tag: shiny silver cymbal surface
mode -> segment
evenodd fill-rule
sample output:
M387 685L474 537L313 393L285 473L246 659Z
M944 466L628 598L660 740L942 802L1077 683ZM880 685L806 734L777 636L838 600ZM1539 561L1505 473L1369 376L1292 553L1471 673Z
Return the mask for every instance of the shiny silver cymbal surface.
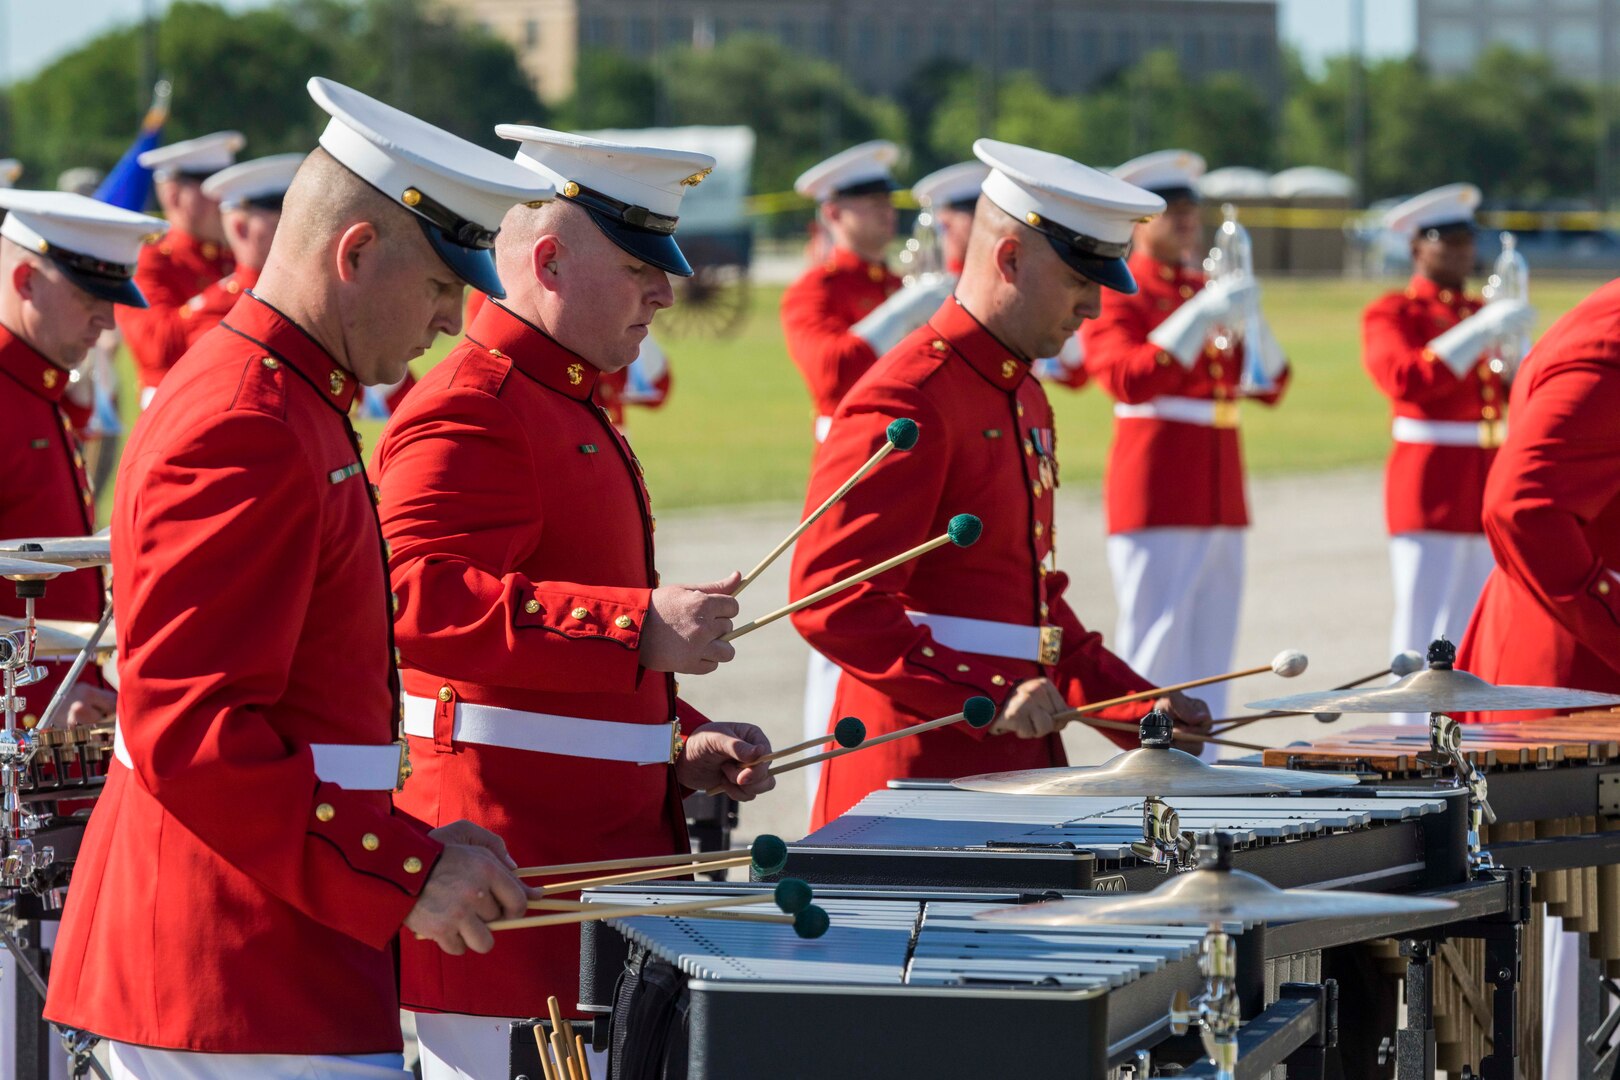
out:
M1065 767L984 774L951 781L955 788L973 791L1054 796L1090 796L1159 797L1259 794L1317 791L1355 786L1358 778L1345 774L1229 765L1211 765L1190 754L1171 748L1146 747L1122 752L1099 766Z
M20 559L41 562L50 562L75 568L110 565L110 537L90 537L0 539L0 558ZM41 551L21 551L22 545L39 545Z
M39 553L23 553L8 552L0 554L0 576L12 580L24 580L55 577L60 574L73 572L75 567L27 557L13 557L20 555L25 556Z
M97 623L68 620L36 619L36 637L35 658L39 660L71 660L81 652L96 628ZM97 656L103 658L115 653L116 627L110 623L97 649ZM24 620L0 615L0 633L24 629Z
M1443 713L1588 708L1620 704L1620 696L1567 688L1528 686L1496 686L1466 671L1443 668L1433 668L1413 673L1392 684L1378 688L1304 693L1250 703L1248 709L1309 712L1368 713Z

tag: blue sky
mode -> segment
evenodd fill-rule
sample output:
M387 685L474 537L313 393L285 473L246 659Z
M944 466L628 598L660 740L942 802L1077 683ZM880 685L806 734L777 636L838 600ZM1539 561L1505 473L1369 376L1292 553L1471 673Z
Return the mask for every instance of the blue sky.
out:
M52 59L111 26L137 20L146 6L160 11L168 0L71 0L65 7L73 17L64 17L64 5L43 0L0 0L0 83L29 74ZM1352 0L1280 0L1283 38L1301 49L1308 61L1348 50ZM1372 56L1409 53L1414 41L1414 0L1365 0L1367 47ZM269 0L217 0L232 9L265 5Z

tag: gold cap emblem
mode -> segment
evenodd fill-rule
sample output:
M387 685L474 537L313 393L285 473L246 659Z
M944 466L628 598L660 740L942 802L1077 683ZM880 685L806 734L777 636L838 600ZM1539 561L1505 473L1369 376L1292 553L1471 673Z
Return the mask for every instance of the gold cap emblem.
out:
M713 170L712 166L681 180L680 185L688 187L699 185Z
M420 192L414 188L407 188L402 194L401 199L407 206L414 207L420 203L422 196Z
M580 385L583 380L583 368L581 364L577 363L573 363L568 366L566 370L567 377L571 385Z

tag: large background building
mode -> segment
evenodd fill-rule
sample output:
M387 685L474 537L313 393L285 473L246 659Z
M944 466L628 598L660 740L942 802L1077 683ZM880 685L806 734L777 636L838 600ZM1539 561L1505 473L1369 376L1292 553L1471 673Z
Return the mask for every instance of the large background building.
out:
M892 94L921 66L947 58L989 70L1036 72L1051 89L1072 92L1102 82L1155 50L1173 50L1193 78L1219 71L1241 71L1272 97L1280 88L1277 6L1273 0L885 0L881 4L865 0L442 0L513 43L543 98L553 102L571 93L580 50L598 48L645 58L672 47L711 45L737 34L765 34L793 50L834 62L864 92Z
M1416 50L1434 72L1448 74L1471 71L1483 52L1500 43L1520 51L1541 53L1551 58L1561 74L1578 79L1608 81L1620 70L1620 58L1615 54L1620 27L1620 0L1417 0Z

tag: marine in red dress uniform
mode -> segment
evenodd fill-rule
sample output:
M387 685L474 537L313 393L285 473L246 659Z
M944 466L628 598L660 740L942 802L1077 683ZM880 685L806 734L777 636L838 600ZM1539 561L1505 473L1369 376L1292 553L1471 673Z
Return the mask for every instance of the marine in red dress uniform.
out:
M968 696L988 696L1003 712L994 726L981 732L959 725L829 761L814 805L813 826L826 822L893 778L954 776L1064 764L1054 716L1068 706L1151 687L1084 627L1067 600L1068 576L1054 567L1053 506L1059 475L1050 407L1029 359L1054 352L1095 309L1102 288L1134 288L1122 257L1133 220L1163 208L1159 198L1061 157L984 139L974 149L991 167L957 294L868 373L844 399L814 468L806 505L815 507L882 444L889 422L908 416L921 428L919 450L885 459L798 540L790 595L803 595L944 531L951 516L971 512L983 520L983 535L971 548L941 548L792 616L802 636L841 668L834 715L858 715L875 736L958 711ZM1175 704L1196 718L1197 708L1182 698Z
M1215 674L1232 668L1244 572L1243 539L1248 520L1238 423L1241 397L1275 405L1287 384L1287 366L1262 319L1245 330L1245 344L1218 348L1212 339L1218 324L1235 324L1256 288L1248 274L1212 283L1187 264L1202 257L1200 211L1195 185L1205 165L1196 153L1172 150L1149 154L1118 167L1113 174L1161 194L1168 204L1167 214L1138 226L1130 265L1141 287L1135 295L1105 294L1100 316L1082 329L1084 363L1092 379L1116 400L1114 432L1104 482L1108 558L1120 612L1113 644L1144 676L1162 684ZM1249 351L1259 347L1267 389L1243 388L1243 374ZM1206 694L1217 715L1224 713L1226 688L1216 684Z
M673 300L666 273L690 273L672 235L684 183L698 183L715 162L703 154L603 144L538 128L502 125L497 132L522 143L518 159L554 181L564 195L553 207L511 213L497 247L507 301L483 303L460 345L424 378L391 421L377 452L382 518L400 610L395 632L403 658L407 732L416 772L400 803L430 823L465 816L501 834L523 866L688 851L682 796L720 781L743 798L774 783L734 764L767 753L765 736L750 725L713 725L677 698L673 672L706 672L735 653L720 637L731 627L733 578L704 588L660 587L654 556L652 508L639 461L594 398L599 372L630 363L655 313ZM427 1078L495 1076L506 1065L505 1018L543 1015L552 994L573 1010L580 968L577 926L514 930L491 957L452 957L404 940L402 1002L415 1011ZM708 612L705 624L684 629L671 662L672 602ZM689 741L676 755L677 732Z
M1391 651L1425 651L1434 638L1460 639L1494 561L1483 533L1482 504L1486 479L1506 430L1507 391L1513 370L1489 345L1493 327L1528 326L1532 314L1522 300L1499 299L1488 306L1463 291L1476 259L1473 217L1481 193L1471 184L1454 184L1428 192L1395 206L1385 217L1385 228L1410 241L1415 273L1406 288L1374 300L1363 316L1363 363L1378 388L1391 399L1394 441L1386 472L1385 500L1395 598Z
M398 1075L400 1041L393 942L402 924L450 949L492 947L485 921L522 912L526 896L493 836L464 823L436 834L391 806L402 763L395 737L398 701L384 545L348 410L361 382L386 379L438 332L459 331L460 278L498 290L486 243L510 203L551 190L508 162L339 85L315 78L310 93L334 118L288 196L287 218L259 286L186 356L143 420L125 454L112 523L121 689L117 758L80 850L51 980L47 1017L110 1039L115 1074L298 1077L331 1075L318 1059L344 1056L343 1077ZM435 218L418 217L382 191L415 192ZM322 225L332 213L351 223L339 232ZM394 1054L393 1072L370 1056ZM341 342L341 359L321 342Z
M231 165L245 141L239 132L223 131L148 151L139 156L139 164L154 171L155 192L170 229L160 242L143 250L134 279L149 303L145 309L120 309L116 324L131 350L141 388L143 409L157 386L189 345L183 313L187 301L231 272L235 265L224 235L217 203L201 191L204 179Z

